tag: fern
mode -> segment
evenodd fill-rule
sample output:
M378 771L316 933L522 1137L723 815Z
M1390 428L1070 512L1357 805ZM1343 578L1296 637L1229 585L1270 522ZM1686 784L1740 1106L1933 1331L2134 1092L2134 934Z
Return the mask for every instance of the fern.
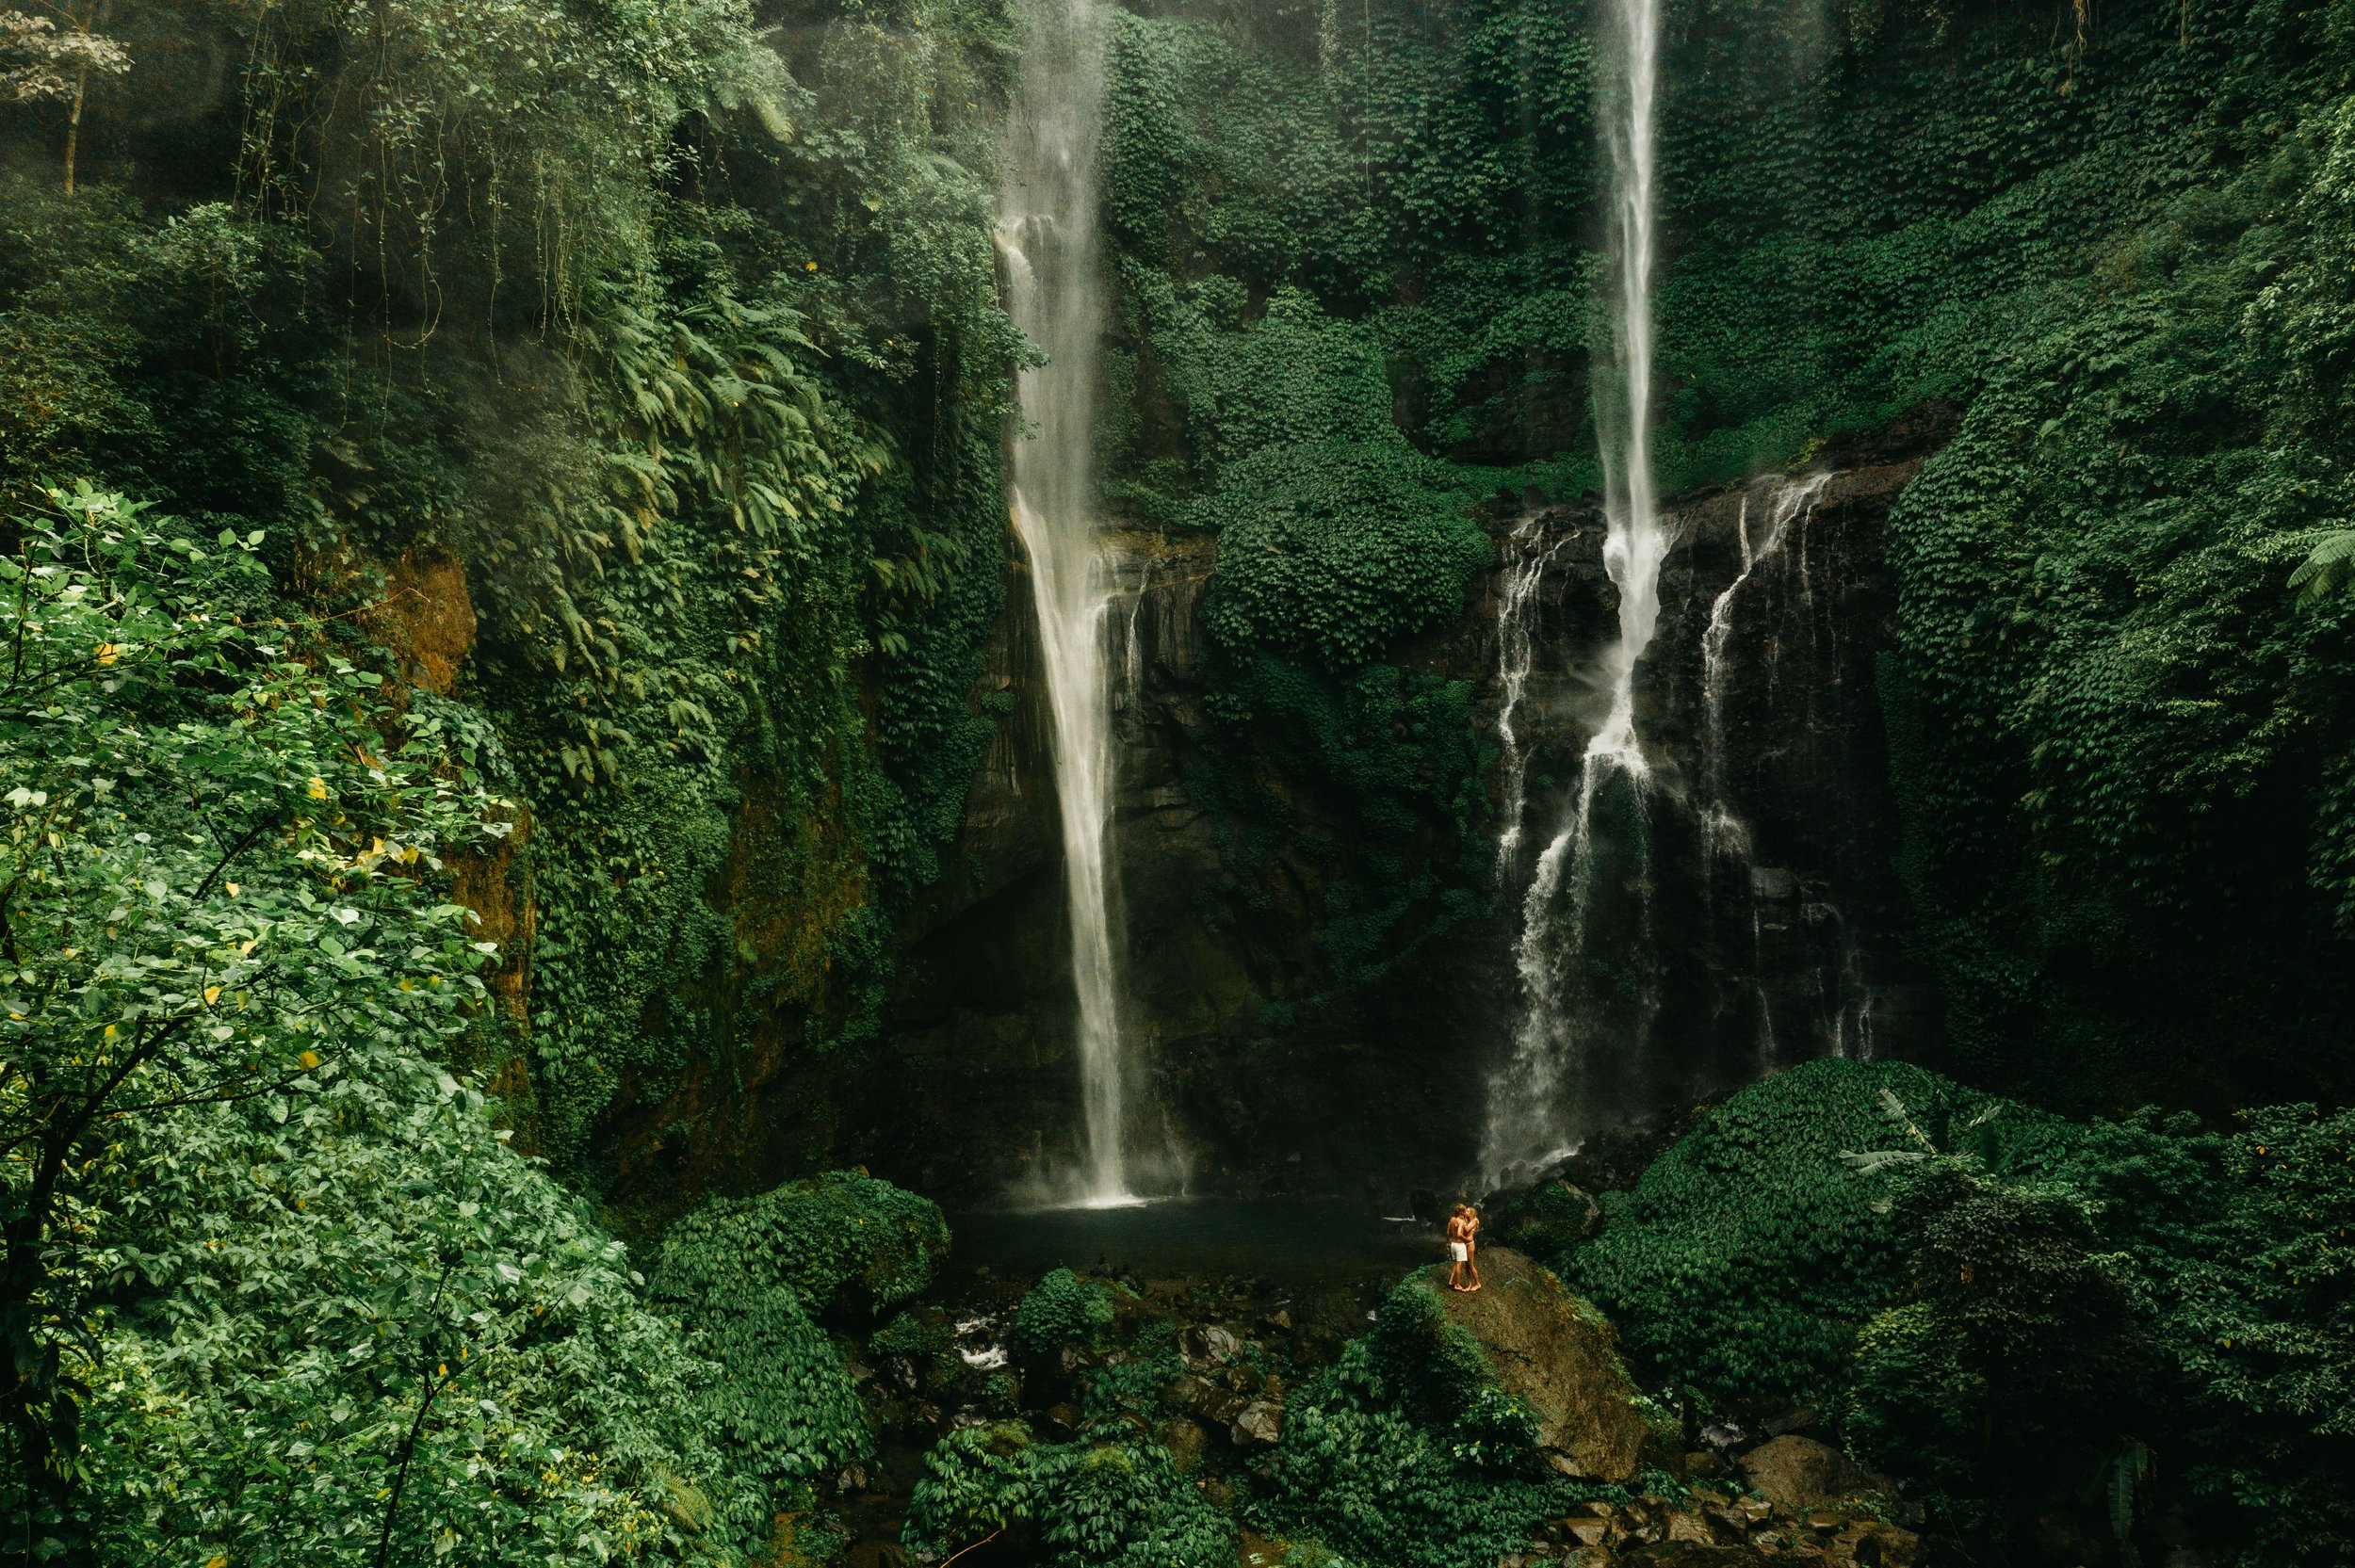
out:
M2288 580L2288 587L2297 592L2301 602L2312 603L2348 587L2355 575L2355 529L2340 529L2323 535Z

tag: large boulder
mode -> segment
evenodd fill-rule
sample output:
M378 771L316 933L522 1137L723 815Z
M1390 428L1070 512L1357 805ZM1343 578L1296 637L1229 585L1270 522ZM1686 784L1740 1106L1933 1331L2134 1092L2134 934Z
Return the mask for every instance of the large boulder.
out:
M1819 1441L1795 1434L1779 1436L1742 1455L1738 1463L1749 1483L1779 1511L1795 1512L1820 1500L1839 1497L1867 1484L1866 1478L1838 1450Z
M1646 1431L1633 1387L1616 1352L1613 1331L1602 1316L1524 1254L1509 1249L1483 1245L1477 1254L1484 1288L1470 1293L1448 1290L1444 1265L1428 1271L1450 1319L1470 1334L1485 1353L1500 1387L1525 1402L1538 1418L1538 1440L1562 1473L1587 1479L1619 1483L1634 1477Z

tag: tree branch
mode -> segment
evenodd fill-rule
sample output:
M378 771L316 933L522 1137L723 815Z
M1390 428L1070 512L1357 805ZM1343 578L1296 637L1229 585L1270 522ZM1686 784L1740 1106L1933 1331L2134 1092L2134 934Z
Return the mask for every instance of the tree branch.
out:
M205 897L214 883L240 853L252 846L274 822L274 818L266 816L245 833L225 852L220 860L198 885L193 897L200 899Z

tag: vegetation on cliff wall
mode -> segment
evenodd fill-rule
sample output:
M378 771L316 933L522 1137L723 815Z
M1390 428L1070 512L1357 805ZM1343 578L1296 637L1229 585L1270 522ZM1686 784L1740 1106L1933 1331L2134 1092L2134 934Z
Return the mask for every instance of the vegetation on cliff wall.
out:
M1345 27L1303 9L1226 7L1183 15L1121 18L1113 39L1105 196L1120 288L1116 375L1134 412L1105 431L1108 500L1145 522L1216 532L1220 550L1208 609L1211 726L1189 787L1227 819L1230 855L1247 898L1264 898L1307 869L1321 885L1320 988L1344 988L1379 976L1415 946L1474 910L1486 889L1476 842L1483 759L1466 689L1391 663L1409 639L1460 617L1469 580L1492 553L1470 510L1496 490L1495 478L1416 445L1414 422L1399 418L1400 332L1382 306L1430 274L1463 265L1454 245L1510 250L1524 198L1505 173L1523 154L1519 113L1484 96L1513 79L1510 57L1524 44L1553 122L1537 137L1578 170L1588 159L1583 40L1551 8L1526 7L1499 21L1374 7ZM1541 205L1552 187L1543 177L1525 189Z
M556 8L461 0L232 8L173 1L70 14L61 78L41 73L57 32L9 13L0 41L0 497L9 517L12 711L11 1048L0 1054L7 1380L0 1410L0 1551L83 1560L519 1561L581 1554L740 1560L810 1476L868 1442L839 1362L801 1297L740 1266L722 1325L658 1315L617 1242L516 1141L601 1187L625 1122L703 1080L702 1112L771 1056L859 1038L893 969L892 912L935 871L983 736L964 700L999 593L999 438L1015 341L996 309L988 235L989 137L1012 33L995 6L752 11L724 0L615 0ZM916 1201L848 1176L829 1187L828 1222L900 1237Z
M1668 8L1659 114L1665 235L1657 304L1660 482L1673 491L1818 459L1931 399L1968 404L1963 433L1909 492L1895 525L1902 650L1882 673L1907 827L1906 869L1971 1075L2087 1106L2341 1091L2347 946L2348 599L2326 592L2299 614L2283 589L2310 550L2345 534L2346 107L2349 35L2333 7L2288 0L2235 10L2145 3L2058 17L2003 6L1791 6L1704 0ZM1322 815L1415 847L1412 867L1334 857L1335 937L1364 974L1480 886L1480 861L1448 853L1478 822L1477 764L1454 731L1350 700L1481 558L1464 509L1502 490L1579 494L1597 485L1587 364L1599 342L1595 62L1586 18L1553 5L1504 0L1434 7L1210 6L1117 25L1106 194L1122 289L1120 386L1135 412L1106 433L1114 501L1144 520L1219 530L1212 704L1223 719L1200 790L1235 819L1237 859L1257 867ZM1352 769L1323 717L1347 713L1353 733L1398 738L1383 767ZM1339 559L1386 562L1390 593L1364 593Z
M2342 145L2350 40L2336 8L2295 2L2220 10L2135 5L2064 23L2003 8L1851 8L1822 35L1769 48L1739 2L1678 8L1662 107L1674 227L1658 332L1671 401L1663 470L1692 484L1793 459L1932 397L1968 404L1960 433L1903 495L1892 525L1901 646L1880 673L1907 832L1903 865L1944 992L1959 1066L1984 1085L2088 1108L2346 1093L2347 942L2347 603L2326 595L2299 614L2283 590L2298 563L2349 515L2348 447L2337 398L2347 285Z
M439 667L378 655L378 668L433 688L529 817L497 873L513 912L502 1014L472 1042L534 1144L573 1166L692 1078L728 1084L774 1056L866 1036L895 962L890 920L909 891L934 877L985 730L965 701L999 597L1003 525L998 454L1015 340L997 309L988 233L990 141L1012 30L994 5L751 10L725 0L620 0L555 11L470 0L409 0L363 12L312 3L253 15L198 4L142 7L114 22L131 73L95 90L78 127L78 188L61 188L53 106L11 103L0 242L0 490L84 474L232 526L267 528L281 587L394 645L441 644Z

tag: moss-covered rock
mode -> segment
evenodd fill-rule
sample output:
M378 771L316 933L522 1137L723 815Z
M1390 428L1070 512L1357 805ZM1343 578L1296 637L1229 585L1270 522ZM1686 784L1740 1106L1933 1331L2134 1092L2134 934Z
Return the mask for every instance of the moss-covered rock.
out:
M654 1277L658 1294L682 1299L722 1297L755 1279L789 1289L813 1315L837 1304L855 1311L874 1312L910 1299L931 1283L934 1268L947 1253L950 1234L936 1204L860 1172L832 1172L797 1181L752 1198L714 1200L677 1223L665 1237Z
M1560 1471L1584 1479L1620 1483L1635 1476L1646 1431L1633 1387L1616 1353L1613 1331L1601 1315L1528 1256L1509 1249L1483 1247L1478 1255L1483 1289L1462 1292L1446 1289L1440 1268L1429 1270L1450 1320L1475 1339L1499 1389L1523 1402L1537 1418L1537 1441Z

